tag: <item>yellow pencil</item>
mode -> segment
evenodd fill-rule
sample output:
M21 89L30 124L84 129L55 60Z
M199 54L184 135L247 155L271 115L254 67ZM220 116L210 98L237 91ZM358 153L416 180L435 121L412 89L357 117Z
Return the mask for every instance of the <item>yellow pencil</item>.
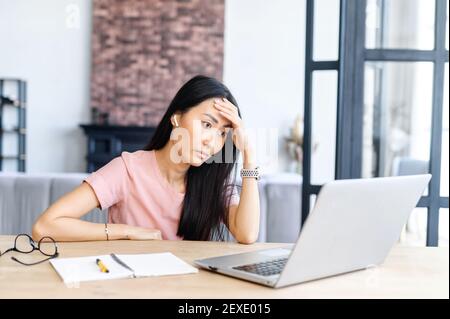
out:
M101 272L108 273L109 273L109 270L107 268L100 259L97 258L96 261L96 263L99 267Z

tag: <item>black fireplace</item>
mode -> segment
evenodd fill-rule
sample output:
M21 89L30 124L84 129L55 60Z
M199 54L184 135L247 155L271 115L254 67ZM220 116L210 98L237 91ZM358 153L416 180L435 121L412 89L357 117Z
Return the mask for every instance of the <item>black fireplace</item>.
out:
M124 151L132 152L143 149L145 145L149 142L155 130L155 127L129 126L103 125L80 125L84 131L88 139L87 148L87 172L90 173L95 171L100 168L119 155Z

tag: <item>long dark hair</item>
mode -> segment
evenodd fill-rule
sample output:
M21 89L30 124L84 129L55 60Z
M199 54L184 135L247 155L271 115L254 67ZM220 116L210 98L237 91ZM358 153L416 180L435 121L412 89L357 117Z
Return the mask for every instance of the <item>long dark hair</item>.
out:
M231 191L235 189L236 173L236 161L239 153L232 141L231 130L226 139L225 145L231 142L232 148L231 158L223 149L212 156L212 161L204 162L200 167L190 166L185 177L186 189L177 235L186 240L210 240L215 239L224 240L224 225L228 227L228 209ZM238 108L236 100L225 85L213 78L201 75L197 75L184 84L175 95L162 119L158 125L150 141L144 150L158 150L164 147L170 138L173 127L170 118L176 112L185 113L191 108L210 98L225 97ZM238 107L239 117L241 115ZM234 168L234 175L231 174Z

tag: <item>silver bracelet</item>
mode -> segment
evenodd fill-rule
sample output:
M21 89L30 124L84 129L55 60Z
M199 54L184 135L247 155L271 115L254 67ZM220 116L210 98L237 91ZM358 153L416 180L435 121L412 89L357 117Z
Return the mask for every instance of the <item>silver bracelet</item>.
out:
M107 223L105 223L105 230L107 241L109 241L109 235Z
M256 169L246 169L242 168L240 174L241 178L254 178L257 180L261 179L260 178L259 167L254 168Z

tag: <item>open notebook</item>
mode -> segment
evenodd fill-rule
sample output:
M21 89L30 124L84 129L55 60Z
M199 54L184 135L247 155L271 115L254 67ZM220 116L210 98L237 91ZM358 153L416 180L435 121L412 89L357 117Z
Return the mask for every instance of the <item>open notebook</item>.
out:
M139 277L158 276L197 273L198 269L188 264L171 253L166 252L164 253L143 254L123 255L106 255L82 257L53 259L49 261L66 284L69 283L87 281L129 278ZM108 269L110 273L101 272L95 261L98 257Z

